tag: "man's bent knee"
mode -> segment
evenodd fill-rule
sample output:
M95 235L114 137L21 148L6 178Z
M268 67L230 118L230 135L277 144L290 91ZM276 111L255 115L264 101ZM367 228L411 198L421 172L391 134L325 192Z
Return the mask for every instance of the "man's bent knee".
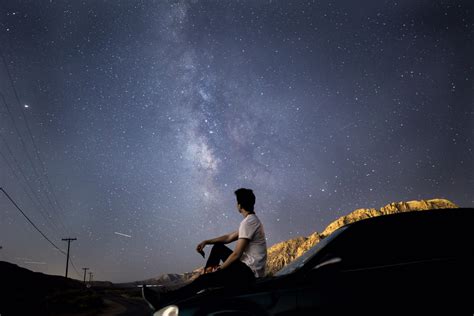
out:
M222 243L217 243L213 245L213 248L228 248Z

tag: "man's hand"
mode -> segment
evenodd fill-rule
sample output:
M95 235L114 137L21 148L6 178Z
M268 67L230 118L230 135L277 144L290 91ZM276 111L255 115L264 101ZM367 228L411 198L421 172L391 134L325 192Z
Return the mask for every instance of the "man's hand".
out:
M205 255L203 250L205 246L207 243L207 241L203 241L197 245L196 250L199 253L204 257Z

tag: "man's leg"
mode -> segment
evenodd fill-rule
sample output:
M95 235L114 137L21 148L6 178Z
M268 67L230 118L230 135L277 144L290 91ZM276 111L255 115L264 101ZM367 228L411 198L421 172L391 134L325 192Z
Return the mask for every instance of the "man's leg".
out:
M150 306L155 310L160 308L177 300L193 296L199 291L203 289L215 286L218 286L222 284L223 274L228 274L223 269L218 271L201 275L192 282L180 288L174 290L162 292L163 291L154 291L144 286L142 292L143 297Z
M237 260L225 269L210 273L201 275L192 282L176 290L164 293L162 297L162 302L171 302L178 299L188 297L194 295L199 291L211 287L227 286L240 287L245 287L252 283L255 279L252 271L243 263Z
M195 280L188 284L177 289L165 292L161 294L160 300L163 302L169 302L173 301L177 299L188 297L194 295L199 291L206 288L217 286L221 286L222 284L223 275L227 273L223 270L217 270L219 271L203 274L198 276Z
M233 251L227 247L223 244L219 243L215 244L214 244L209 255L209 257L204 268L205 272L207 268L212 267L218 266L221 260L222 260L224 263Z

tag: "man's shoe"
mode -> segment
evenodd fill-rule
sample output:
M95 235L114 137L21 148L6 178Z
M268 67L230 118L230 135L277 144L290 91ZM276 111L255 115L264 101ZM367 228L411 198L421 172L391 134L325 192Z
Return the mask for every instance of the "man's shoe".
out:
M152 290L145 285L143 285L142 290L142 296L143 298L148 304L153 311L157 311L160 302L161 294L162 293Z
M217 271L220 266L218 265L214 266L210 266L204 269L203 273L202 274L212 273L213 272Z

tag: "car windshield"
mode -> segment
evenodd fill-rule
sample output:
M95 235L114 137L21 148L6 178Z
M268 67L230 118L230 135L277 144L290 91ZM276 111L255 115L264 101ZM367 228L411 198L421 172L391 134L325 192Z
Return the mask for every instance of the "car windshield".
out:
M280 276L290 274L304 266L310 259L330 242L348 227L346 226L340 228L327 237L323 239L317 244L295 260L291 263L287 265L276 273L275 276Z

